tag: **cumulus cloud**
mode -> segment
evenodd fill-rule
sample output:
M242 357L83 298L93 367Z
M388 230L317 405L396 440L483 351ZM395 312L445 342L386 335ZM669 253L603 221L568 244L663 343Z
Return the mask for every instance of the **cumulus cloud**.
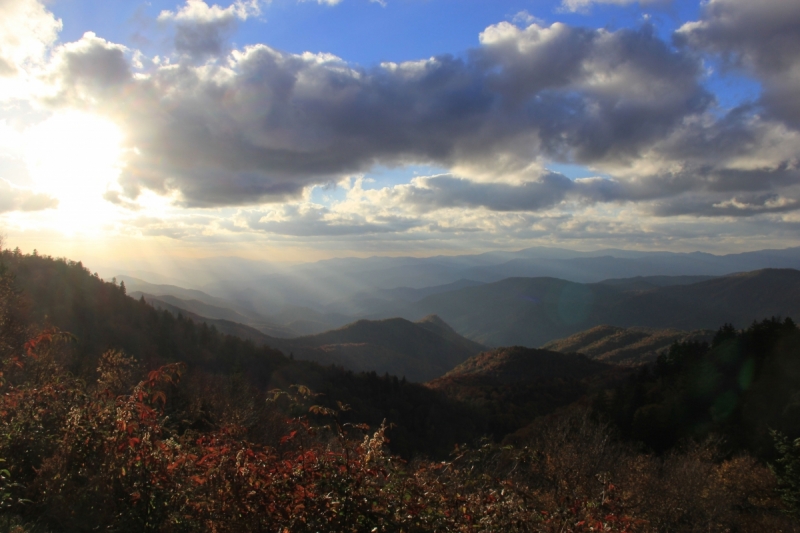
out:
M613 31L544 24L521 16L489 27L480 35L480 45L459 57L447 56L362 68L330 54L289 54L262 44L228 52L224 42L234 24L258 13L257 2L237 2L225 8L191 0L178 10L162 12L161 22L174 25L180 61L138 67L135 51L90 34L53 50L49 78L57 89L50 104L88 109L105 115L124 128L125 157L120 187L107 191L105 200L132 210L141 209L137 196L146 189L174 199L186 209L237 206L237 215L200 218L137 218L129 224L143 235L201 239L216 235L268 235L283 239L378 239L423 240L455 235L505 235L509 239L653 239L654 230L669 232L660 221L704 217L707 227L686 225L671 234L689 239L719 231L733 219L739 231L781 227L800 213L800 134L767 98L775 85L765 85L764 105L743 106L721 116L703 82L705 70L698 49L719 54L733 68L743 68L767 80L786 79L796 60L789 54L770 67L768 57L714 34L716 4L736 4L731 0L710 1L698 23L682 27L677 48L659 38L650 26ZM423 162L450 169L448 174L419 177L408 183L378 189L350 188L344 200L320 206L307 199L310 187L369 170L376 165L400 165ZM1 211L54 207L53 199L3 185ZM551 161L585 164L597 172L599 177L572 179L544 168Z
M340 176L381 164L430 163L457 169L462 176L491 181L525 173L532 162L543 158L599 165L635 159L682 124L686 118L704 112L714 100L698 81L702 66L692 54L673 50L648 28L615 31L580 29L558 24L545 27L533 24L524 29L502 22L481 33L481 47L471 50L465 59L443 56L401 64L389 63L370 69L359 68L328 54L289 54L260 45L233 52L228 58L198 66L187 64L157 66L146 75L132 76L120 48L90 35L63 52L61 76L72 105L81 105L81 98L101 107L128 128L129 157L121 185L131 199L144 187L158 192L177 191L187 206L215 206L255 204L297 197L307 185L338 180Z
M653 210L658 215L694 214L701 216L749 216L771 211L786 211L798 209L798 203L784 202L771 208L734 208L735 204L756 206L760 204L767 206L768 200L776 197L799 198L796 188L800 183L800 134L778 121L764 119L744 109L736 109L720 119L705 116L689 121L655 144L636 161L613 169L618 185L615 198L641 202L658 201ZM721 209L727 204L732 209Z
M763 83L762 103L770 110L773 116L787 120L796 126L800 124L800 33L800 10L795 0L767 0L756 2L745 0L711 0L704 5L700 20L684 24L677 33L680 40L702 50L717 54L728 68L740 68L758 77Z
M47 53L57 37L62 25L41 3L35 0L0 0L0 101L12 98L27 98L31 92L30 84L36 73L47 61Z
M41 3L35 0L0 0L0 76L7 76L25 69L29 62L39 63L43 60L49 47L55 40L62 26L61 21L56 19Z
M124 46L112 43L98 37L92 32L86 32L79 41L65 44L55 51L53 64L55 71L53 79L62 91L61 98L72 102L91 101L98 99L111 99L131 80L132 73L128 56L129 50Z
M261 13L259 0L238 0L226 8L221 7L215 4L210 6L203 0L187 0L186 4L179 10L175 11L164 10L159 14L158 21L175 23L175 45L176 51L195 59L202 59L212 56L218 56L223 52L225 39L232 33L238 21L243 21L253 16L257 16Z
M0 213L15 211L39 211L54 208L58 206L58 200L46 194L40 193L35 193L27 189L15 187L3 179L0 179Z

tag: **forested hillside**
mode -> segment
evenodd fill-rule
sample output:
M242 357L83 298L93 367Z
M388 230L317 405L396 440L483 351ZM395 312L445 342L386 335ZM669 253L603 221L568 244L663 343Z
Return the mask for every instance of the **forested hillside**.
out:
M740 332L728 324L718 331L711 342L688 341L674 344L667 353L660 356L652 369L645 367L627 382L597 397L597 408L617 424L624 436L639 441L656 450L663 451L685 438L704 438L713 433L724 437L727 445L733 450L747 450L763 458L773 458L775 451L771 430L776 430L794 439L800 437L800 331L791 319L773 318L754 323Z
M655 361L658 356L669 349L671 345L677 342L698 341L710 341L714 332L710 330L685 331L674 329L664 329L641 327L631 327L627 328L605 325L600 325L564 338L548 342L541 348L564 353L580 353L597 360L628 366L635 366Z
M514 347L473 356L431 387L291 359L276 351L160 310L126 296L124 286L102 281L78 263L3 251L0 255L0 449L5 469L0 472L0 523L16 533L113 531L120 532L268 531L315 532L505 532L794 531L797 492L792 484L792 400L798 388L796 327L789 321L768 321L743 332L723 327L711 346L678 343L652 370L638 373L581 356ZM656 431L674 431L677 445L652 454L636 440L642 414L674 405L695 405L697 389L704 394L689 432L673 425L653 426ZM776 475L748 451L760 452L764 427L747 425L767 411L785 432ZM705 439L713 429L730 436L752 427L755 439L736 441L736 447ZM440 320L431 317L415 326L436 335L457 339Z
M487 351L465 361L443 376L427 383L432 389L443 392L449 397L472 405L486 416L493 435L498 439L523 427L539 416L545 415L570 404L592 393L614 384L628 374L626 369L601 362L593 361L583 355L573 354L561 354L552 351L515 347Z
M100 280L79 263L39 256L15 254L5 250L1 257L5 275L13 278L25 308L26 322L37 327L55 327L73 336L67 368L76 375L92 379L101 354L109 350L120 350L134 358L145 369L152 369L167 363L184 362L192 373L243 381L255 395L296 384L307 386L325 395L321 403L347 402L353 408L344 418L377 425L385 419L394 426L388 431L394 450L405 454L420 453L447 454L453 444L478 435L483 422L463 407L453 404L429 389L394 377L355 373L340 367L323 366L310 362L290 359L279 351L235 336L222 334L213 327L154 309L142 300L134 300L126 295L124 287Z
M438 317L432 315L414 323L401 318L378 320L360 320L337 329L314 335L288 339L273 339L272 344L299 359L311 360L324 364L334 364L358 371L375 371L399 376L415 382L425 382L442 375L471 356L478 354L487 348L459 335Z

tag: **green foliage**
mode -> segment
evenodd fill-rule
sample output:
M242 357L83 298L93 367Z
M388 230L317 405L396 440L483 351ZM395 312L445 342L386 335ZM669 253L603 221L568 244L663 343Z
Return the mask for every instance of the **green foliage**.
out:
M800 438L791 440L776 430L771 432L773 437L778 457L770 467L777 477L779 493L789 512L795 515L800 515Z
M748 450L763 458L769 458L775 455L768 429L777 428L794 437L800 436L800 356L800 331L791 319L772 318L753 323L748 329L737 331L728 323L718 331L711 344L693 342L675 343L666 354L659 357L652 369L645 368L611 393L595 401L599 411L615 422L624 437L644 442L649 448L663 453L685 438L702 439L713 433L725 436L731 450Z

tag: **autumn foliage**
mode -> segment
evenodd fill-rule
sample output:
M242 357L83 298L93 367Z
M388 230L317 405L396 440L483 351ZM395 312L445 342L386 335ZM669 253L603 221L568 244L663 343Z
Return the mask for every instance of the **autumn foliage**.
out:
M729 455L716 441L686 442L663 455L650 454L617 438L612 427L594 418L588 407L574 406L552 414L499 443L489 440L468 442L455 448L447 460L432 460L422 455L404 459L389 450L390 423L366 426L353 421L350 406L300 385L260 391L235 372L217 372L181 361L139 360L114 347L97 354L91 362L76 359L81 340L50 325L37 329L26 325L19 312L20 296L9 283L0 292L0 496L0 528L18 531L209 532L485 532L794 531L796 522L786 513L776 478L767 466L747 455Z
M90 385L52 367L69 345L69 337L49 332L35 341L19 361L7 361L5 370L10 377L0 398L0 455L6 459L8 485L3 510L16 523L62 531L423 531L759 531L791 531L793 525L782 514L772 474L747 456L721 460L709 444L660 458L639 454L612 438L606 426L592 421L586 411L568 412L552 418L517 446L499 446L490 442L457 449L450 461L401 460L386 449L386 427L369 428L339 422L346 405L333 409L316 404L318 397L304 386L270 393L267 407L282 419L283 431L274 446L250 442L246 428L229 424L207 431L179 430L169 414L172 397L180 394L185 365L168 364L145 374L144 379L119 396L106 386L113 362L126 371L131 362L117 354L103 356L99 381ZM35 367L49 361L51 371L44 375Z

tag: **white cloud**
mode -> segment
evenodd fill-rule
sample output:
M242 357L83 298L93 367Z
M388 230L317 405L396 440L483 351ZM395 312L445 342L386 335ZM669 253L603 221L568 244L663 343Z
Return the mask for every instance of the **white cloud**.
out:
M161 12L158 18L159 22L175 22L175 47L178 52L196 59L204 59L210 56L215 57L221 55L223 51L225 38L234 30L236 23L261 14L260 0L238 0L226 8L221 7L215 4L210 6L203 0L187 0L183 8L175 12L166 10Z
M0 101L17 97L25 98L31 91L30 84L36 72L46 62L48 49L55 41L62 25L41 3L35 0L0 0Z
M4 213L12 211L37 211L55 208L58 204L58 200L44 193L36 193L30 190L13 186L5 180L0 179L0 213Z
M186 4L178 11L163 10L158 17L158 21L172 21L198 23L212 23L234 19L245 20L250 17L254 16L258 16L261 12L259 0L254 0L246 1L238 0L226 8L221 7L216 4L210 6L203 0L186 0Z
M325 5L334 6L339 4L343 0L298 0L302 2L311 1L315 1L319 4L321 5Z
M522 10L515 14L512 18L512 23L522 26L528 26L535 23L535 24L544 25L544 21L532 15L526 10Z

